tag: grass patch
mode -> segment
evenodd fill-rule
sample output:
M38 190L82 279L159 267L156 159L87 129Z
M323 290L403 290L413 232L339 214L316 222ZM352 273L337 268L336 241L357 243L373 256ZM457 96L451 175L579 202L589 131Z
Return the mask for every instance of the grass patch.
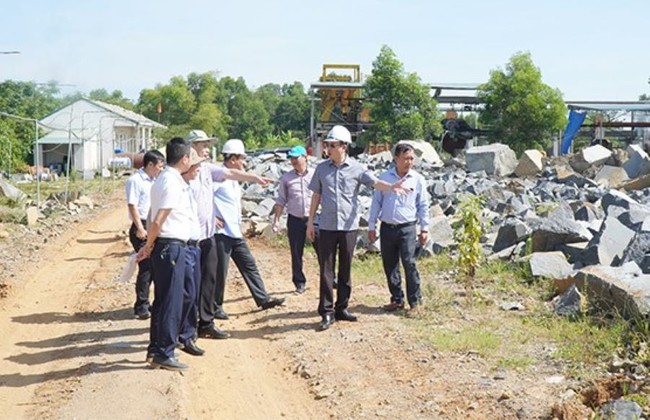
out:
M22 223L22 222L26 215L25 211L21 208L12 207L0 206L0 223Z
M431 330L426 335L426 340L436 349L440 351L458 352L462 353L473 352L485 357L494 356L501 345L501 339L493 330L493 328L482 323L477 325L469 325L456 331L447 330L442 328Z

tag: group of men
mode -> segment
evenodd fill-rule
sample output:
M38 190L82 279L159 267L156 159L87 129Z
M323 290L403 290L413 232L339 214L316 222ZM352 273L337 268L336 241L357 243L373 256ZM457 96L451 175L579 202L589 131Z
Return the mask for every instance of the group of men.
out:
M135 315L141 319L151 318L150 339L146 359L153 367L181 371L188 366L176 359L175 348L197 357L205 353L196 343L197 338L225 339L231 335L215 326L215 319L224 320L229 318L223 307L225 286L230 258L234 261L251 293L256 305L264 310L283 304L284 300L269 295L241 230L241 191L239 182L257 183L265 187L271 180L243 170L247 152L241 140L229 139L222 148L223 165L219 166L208 161L213 139L200 130L193 130L187 138L172 138L166 146L166 170L161 153L150 151L144 155L144 166L127 181L127 203L132 224L129 236L136 252L139 268L136 283ZM390 303L383 308L388 311L403 309L406 300L414 312L421 306L420 280L415 263L416 223L420 226L419 240L422 245L427 241L428 213L428 197L424 178L413 170L414 149L406 143L399 143L395 149L395 166L378 178L346 154L351 142L350 132L344 126L335 126L324 140L329 156L314 169L309 168L305 148L297 145L287 153L294 169L281 178L274 213L273 229L278 231L282 211L287 210L287 229L291 252L292 280L297 294L303 294L307 283L303 268L303 255L306 238L315 245L320 269L320 280L318 313L322 318L316 330L326 330L336 321L358 321L348 309L351 291L351 263L356 243L360 215L357 197L362 184L374 188L368 235L371 242L377 239L377 220L381 221L380 235L382 259L391 296ZM399 266L400 258L406 275L406 297L402 289ZM152 279L154 284L153 306L149 304L149 289Z

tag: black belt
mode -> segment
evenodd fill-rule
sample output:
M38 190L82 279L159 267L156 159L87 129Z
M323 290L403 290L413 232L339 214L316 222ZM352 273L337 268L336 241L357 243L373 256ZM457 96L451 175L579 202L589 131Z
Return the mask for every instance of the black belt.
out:
M288 214L289 217L303 221L308 221L309 218L307 217L298 217L291 214Z
M411 226L415 225L417 221L413 221L400 224L394 224L382 221L382 226L386 226L392 229L397 229Z
M200 241L191 239L187 241L179 240L181 239L169 238L157 238L156 241L157 242L164 245L173 244L184 246L191 246L198 247L199 242Z

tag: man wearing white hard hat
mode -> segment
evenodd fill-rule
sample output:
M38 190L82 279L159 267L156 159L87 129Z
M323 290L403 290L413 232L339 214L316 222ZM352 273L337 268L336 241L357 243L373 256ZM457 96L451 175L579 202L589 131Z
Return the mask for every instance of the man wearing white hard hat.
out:
M322 331L327 329L336 321L357 321L357 317L347 310L351 293L351 262L356 244L359 221L359 205L357 197L362 184L380 191L392 191L398 194L405 194L409 192L402 187L403 179L392 184L378 179L365 167L347 155L347 150L351 143L351 135L347 128L337 125L332 128L325 139L328 151L329 158L318 165L311 180L309 187L313 192L307 226L307 236L312 242L316 236L313 221L320 205L321 209L319 225L320 295L318 313L322 318L317 330ZM334 303L333 286L337 254L339 258L337 297Z
M269 309L283 304L284 299L271 297L267 292L253 256L243 236L241 229L241 189L239 183L233 180L228 180L215 183L214 198L216 206L217 230L215 235L217 252L217 287L216 300L217 310L222 310L224 298L225 284L230 258L234 261L252 295L256 305L264 309ZM243 170L246 154L243 142L238 139L230 139L223 145L222 152L224 160L224 167L230 170Z
M221 287L217 285L217 259L215 239L215 221L216 211L213 197L214 183L229 180L234 180L265 185L269 180L252 173L248 173L235 168L231 169L217 165L205 160L201 165L197 177L189 182L197 207L198 217L200 225L199 244L201 251L201 277L198 303L199 313L198 332L200 337L204 338L221 339L229 338L230 334L221 330L214 325L214 319L226 319L227 317L223 311L219 312L215 306L215 295ZM191 144L199 157L209 160L211 146L216 141L216 137L209 137L203 130L192 130L186 138Z

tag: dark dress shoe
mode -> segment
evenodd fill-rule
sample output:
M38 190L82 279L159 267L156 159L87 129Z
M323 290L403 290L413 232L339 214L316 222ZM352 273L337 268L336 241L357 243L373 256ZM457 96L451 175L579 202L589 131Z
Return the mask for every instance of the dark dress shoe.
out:
M317 331L323 331L328 329L335 321L335 319L331 316L333 315L326 315L322 317L322 319L317 328Z
M383 310L388 312L392 312L403 309L404 307L404 303L402 302L392 302L388 304L383 306Z
M296 286L295 292L298 294L303 294L305 292L306 286L305 284L298 284L300 285Z
M353 315L346 309L335 313L335 319L338 321L344 321L355 322L358 320L357 316Z
M157 370L158 368L172 371L182 371L187 369L188 367L187 365L180 362L174 358L167 358L159 356L154 356L151 362L151 366Z
M215 312L214 317L215 319L224 320L228 320L229 318L228 314L221 308L218 308Z
M284 298L277 298L273 297L261 304L261 309L266 310L283 304L285 300Z
M206 327L199 327L197 334L199 335L197 336L203 338L218 339L226 339L232 336L230 333L223 331L214 326L210 326Z
M139 310L135 311L135 317L138 319L142 320L146 320L150 318L151 316L151 314L149 310L147 309L143 309L145 310Z
M199 348L194 340L188 340L190 341L186 342L181 350L184 352L194 356L202 356L205 352L206 351L200 348Z

